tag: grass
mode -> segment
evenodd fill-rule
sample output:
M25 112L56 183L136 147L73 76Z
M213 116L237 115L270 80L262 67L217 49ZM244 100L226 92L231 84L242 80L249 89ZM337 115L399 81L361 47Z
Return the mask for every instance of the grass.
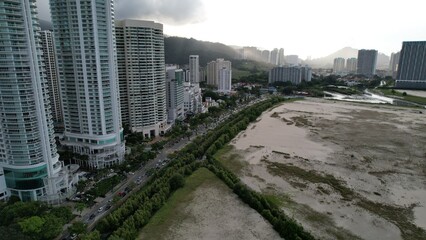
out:
M303 169L296 166L289 165L275 162L271 162L263 160L268 163L268 169L272 174L281 176L294 177L308 181L314 183L322 183L330 185L333 189L340 193L344 199L350 199L354 197L355 193L350 189L343 185L342 181L337 179L333 176L328 174L326 175L320 174L312 170L311 171L307 171Z
M404 96L403 92L397 91L392 91L392 89L385 89L380 88L376 89L378 90L384 94L386 96L395 96L400 98L406 101L412 102L424 105L426 105L426 98L417 96L411 95L408 94Z
M214 156L214 158L218 160L224 167L236 174L239 174L244 167L246 167L248 163L243 162L242 160L242 156L236 152L235 148L231 145L230 144L226 145L217 152Z
M182 221L186 216L181 211L183 206L187 206L193 198L193 193L202 183L207 183L216 184L221 182L212 172L205 168L200 168L187 178L186 179L184 187L179 189L171 196L163 207L154 215L146 226L142 229L141 233L145 239L159 239L174 223L178 223ZM141 239L141 234L138 238Z
M336 191L340 193L344 200L351 201L355 201L358 206L374 214L383 218L396 225L400 229L403 239L407 240L426 239L426 231L418 227L412 223L413 215L412 208L404 208L371 201L354 192L354 191L345 186L343 181L336 179L334 176L326 174L321 174L314 171L308 171L298 167L290 165L273 162L271 162L263 160L268 163L268 169L272 174L284 177L296 177L300 179L314 183L320 183L327 184L333 188ZM317 217L313 216L308 218L314 219ZM289 181L290 184L295 181ZM345 238L337 238L341 240Z
M349 231L340 227L337 227L335 222L331 216L325 213L321 213L316 211L309 206L305 204L301 204L296 202L291 199L291 197L285 194L276 195L274 194L264 194L263 196L267 199L269 203L279 207L284 208L289 212L291 212L290 217L298 216L298 218L302 218L306 221L311 223L314 227L318 229L322 229L331 236L335 239L356 240L360 240L360 238L354 235Z

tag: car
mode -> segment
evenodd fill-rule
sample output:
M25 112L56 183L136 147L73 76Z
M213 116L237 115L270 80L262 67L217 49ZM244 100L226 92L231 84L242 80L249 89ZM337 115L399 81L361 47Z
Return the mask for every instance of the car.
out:
M109 210L111 207L111 205L107 205L105 208L105 210Z
M75 239L77 238L77 234L75 233L73 233L70 237L70 239L74 240Z
M98 210L98 212L102 212L103 211L103 207L100 207Z
M89 220L93 219L93 217L94 219L96 215L95 214L91 214L89 217Z

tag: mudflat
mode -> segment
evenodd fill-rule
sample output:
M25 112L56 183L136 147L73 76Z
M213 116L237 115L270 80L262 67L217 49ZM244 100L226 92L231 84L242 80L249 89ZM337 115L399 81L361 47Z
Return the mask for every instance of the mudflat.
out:
M350 103L315 99L306 100L283 104L266 112L233 140L230 147L218 154L223 164L239 175L243 182L255 190L279 199L281 208L315 235L323 239L426 239L426 113L425 109L405 108L386 105Z

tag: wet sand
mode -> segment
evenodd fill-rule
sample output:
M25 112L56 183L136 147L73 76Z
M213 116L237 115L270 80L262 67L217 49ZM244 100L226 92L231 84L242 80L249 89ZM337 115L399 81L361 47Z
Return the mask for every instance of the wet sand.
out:
M321 238L330 239L338 238L340 233L345 232L344 239L412 239L408 233L417 226L426 229L426 124L425 115L414 109L383 105L361 104L312 99L290 103L286 103L263 114L257 122L251 124L246 131L240 133L231 143L235 148L234 153L238 153L247 164L239 173L243 181L257 191L283 196L290 199L289 204L284 204L283 209L315 234ZM296 177L291 174L279 174L275 167L293 166L304 172ZM319 181L320 177L329 174L339 183L337 187ZM341 185L352 193L350 199L345 198L341 192L335 190ZM395 215L401 214L403 221L387 216L395 210ZM330 221L314 221L317 217L330 218ZM325 226L320 222L331 223L335 226ZM411 225L411 229L404 229L405 224ZM309 212L305 209L299 206L308 206Z

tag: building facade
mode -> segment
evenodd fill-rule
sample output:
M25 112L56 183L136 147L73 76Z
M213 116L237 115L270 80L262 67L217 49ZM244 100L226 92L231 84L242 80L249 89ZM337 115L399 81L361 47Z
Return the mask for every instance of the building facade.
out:
M75 153L88 156L88 160L83 160L78 163L92 168L99 169L123 162L125 150L123 130L121 122L117 73L117 63L115 43L114 16L114 0L97 1L85 0L51 0L50 5L58 63L58 68L65 129L64 138L61 143Z
M389 72L388 76L392 76L392 78L396 79L398 67L400 55L400 52L396 52L398 53L391 53L391 56L388 70Z
M417 89L426 89L426 41L412 41L410 42L404 42L400 54L397 75L395 86L398 88Z
M274 49L270 52L270 63L274 65L278 65L279 57L279 50L276 48Z
M276 67L269 71L269 83L271 84L275 82L290 82L295 85L299 84L303 81L311 81L312 73L311 68L307 66L286 66L282 67Z
M222 80L223 74L222 76L218 73L222 70L227 70L228 72L227 78L232 79L232 63L229 61L219 58L218 60L212 61L207 64L207 84L212 86L219 87L220 81L221 78Z
M49 101L48 84L46 80L42 62L39 27L36 4L36 0L5 0L0 2L0 122L0 199L5 199L12 195L17 196L23 201L39 200L54 203L65 199L72 192L73 186L79 180L72 175L79 166L70 166L64 167L63 163L59 161L54 135L51 107Z
M168 118L167 120L169 124L173 124L177 120L184 120L185 116L184 105L184 71L181 69L179 69L175 66L167 66L166 69L166 86L167 106Z
M284 49L282 48L280 48L278 52L278 64L279 66L283 66L285 63Z
M357 74L360 74L369 77L373 77L376 73L376 68L378 51L376 50L370 50L362 49L358 51L357 66Z
M163 25L152 21L132 20L116 21L116 32L120 96L123 124L127 125L132 132L142 132L146 138L154 137L164 133L167 128L166 84L164 46Z
M229 93L231 92L232 82L232 68L224 67L222 67L222 68L218 70L218 92L223 93Z
M346 70L348 74L355 74L357 71L357 58L348 58L346 61Z
M287 55L286 57L285 55L286 64L289 65L297 65L299 64L299 60L298 55Z
M40 32L41 38L41 44L43 55L43 61L45 70L45 74L48 85L50 99L49 97L51 108L53 121L57 123L63 123L62 108L60 97L59 81L57 73L56 55L54 45L53 32L45 30Z
M199 77L199 56L197 55L190 55L189 58L189 72L190 76L189 77L189 81L193 84L199 83L200 78Z
M334 60L333 69L333 73L336 74L343 74L345 71L345 59L343 58L335 58Z

